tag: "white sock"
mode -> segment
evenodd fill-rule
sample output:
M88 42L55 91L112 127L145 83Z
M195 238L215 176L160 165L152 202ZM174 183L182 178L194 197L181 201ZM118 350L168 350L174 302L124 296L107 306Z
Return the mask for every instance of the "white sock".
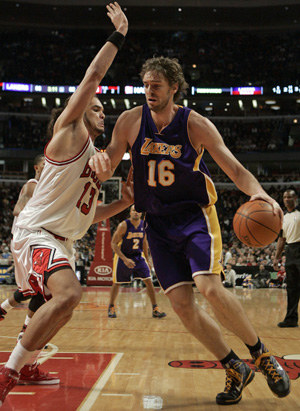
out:
M27 314L24 322L24 323L27 327L31 319Z
M8 368L12 369L18 372L20 372L21 368L32 358L35 352L36 351L29 351L22 346L21 341L19 341L12 352L7 363L6 363L5 367Z
M15 307L11 306L8 299L5 300L5 301L1 303L1 307L7 312L8 312Z
M34 351L32 355L26 362L26 364L30 364L31 365L35 363L35 360L36 362L42 350L37 350L35 351Z

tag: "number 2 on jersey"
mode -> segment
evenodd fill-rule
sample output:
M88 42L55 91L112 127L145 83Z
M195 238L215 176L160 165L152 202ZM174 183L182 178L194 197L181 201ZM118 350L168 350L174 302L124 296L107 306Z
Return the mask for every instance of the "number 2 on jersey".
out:
M158 183L163 186L169 186L173 184L175 180L175 176L173 172L171 170L175 169L174 168L174 164L169 160L162 160L158 165L157 169ZM149 160L148 163L148 185L152 187L156 187L157 186L157 182L155 179L156 169L156 165L157 161L155 160Z

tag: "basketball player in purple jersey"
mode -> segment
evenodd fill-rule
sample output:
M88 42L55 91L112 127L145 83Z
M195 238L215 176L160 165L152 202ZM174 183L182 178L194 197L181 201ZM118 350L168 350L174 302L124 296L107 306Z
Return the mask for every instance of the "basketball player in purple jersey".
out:
M122 198L110 204L97 204L101 183L88 164L89 159L97 152L94 143L97 136L103 133L105 116L103 106L95 95L97 89L123 43L128 30L128 21L118 2L107 4L107 13L116 30L109 37L89 66L82 81L53 125L53 134L44 151L45 157L45 165L38 184L33 195L19 215L11 244L16 269L15 274L17 283L23 295L35 295L40 292L46 301L33 316L23 336L14 349L5 365L0 371L0 406L17 383L36 384L59 383L58 377L49 381L48 375L39 369L36 360L41 350L50 339L71 319L73 311L80 301L82 293L82 288L75 274L75 257L74 242L84 236L91 224L104 220L128 208L133 202L129 173L127 185L122 188Z
M176 104L187 88L182 69L177 60L157 56L146 61L142 67L141 74L145 90L146 104L125 112L119 117L113 132L112 140L105 153L93 156L89 163L101 181L110 177L123 156L128 144L131 148L134 177L135 206L137 210L146 212L145 225L152 258L158 279L173 307L188 331L198 339L222 364L226 372L225 390L216 396L217 404L233 404L241 401L243 388L253 380L254 373L227 344L217 323L200 307L195 302L192 286L193 281L202 295L210 304L218 321L246 344L257 366L265 376L272 392L279 397L285 397L290 391L289 377L258 337L238 299L223 286L220 277L222 271L221 258L222 246L220 229L215 207L217 197L214 185L202 157L205 149L242 192L250 196L250 200L261 199L271 203L275 214L283 215L280 207L276 201L268 196L254 176L241 165L225 145L221 136L211 122L194 111Z
M166 314L160 311L157 305L155 293L149 268L150 264L148 253L148 244L145 233L144 226L144 222L141 218L142 213L137 212L133 204L130 209L130 218L120 223L117 228L112 238L111 245L114 252L113 279L113 284L110 293L110 301L108 311L108 317L113 318L117 317L114 304L120 288L120 284L129 283L135 279L142 279L147 289L148 295L152 304L152 314L153 318L164 318Z

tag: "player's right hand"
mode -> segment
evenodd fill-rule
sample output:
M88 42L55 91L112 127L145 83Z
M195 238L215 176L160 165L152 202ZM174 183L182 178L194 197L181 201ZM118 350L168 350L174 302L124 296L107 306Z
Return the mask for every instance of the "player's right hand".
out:
M129 268L131 269L135 267L135 265L136 265L134 261L128 258L127 257L125 261L124 259L124 264Z
M110 158L106 152L99 152L101 153L97 153L90 158L89 163L90 168L98 175L112 170Z
M126 16L117 2L113 2L115 3L109 3L106 7L108 11L107 14L111 20L115 27L117 31L118 31L125 36L127 34L128 28L128 21Z
M273 268L275 271L279 271L279 265L278 267L279 260L274 258L273 263Z

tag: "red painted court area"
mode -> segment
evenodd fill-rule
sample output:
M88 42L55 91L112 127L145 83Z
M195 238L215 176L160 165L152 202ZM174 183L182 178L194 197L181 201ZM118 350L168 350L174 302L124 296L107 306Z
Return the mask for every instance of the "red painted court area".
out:
M52 373L60 378L61 382L57 385L39 386L35 385L23 386L16 386L7 397L0 411L50 411L76 411L91 391L94 386L101 377L115 355L110 353L57 353L40 366L42 370ZM2 363L7 361L9 353L0 352L0 362Z

